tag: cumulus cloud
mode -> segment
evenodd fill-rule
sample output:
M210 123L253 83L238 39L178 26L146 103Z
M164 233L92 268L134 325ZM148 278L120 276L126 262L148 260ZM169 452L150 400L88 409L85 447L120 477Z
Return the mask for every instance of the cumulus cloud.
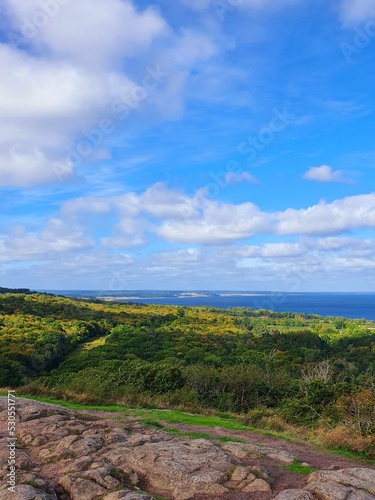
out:
M0 262L32 261L49 258L56 258L56 256L66 255L71 252L87 250L93 247L93 242L90 237L85 236L83 232L80 228L65 224L61 219L55 218L51 218L47 223L45 227L38 232L28 232L25 227L21 226L14 228L11 234L6 237L0 237Z
M344 177L342 170L333 170L331 166L325 165L317 167L310 167L309 170L302 176L305 180L321 182L337 182L346 183L350 181Z
M184 86L192 69L216 53L215 44L202 32L187 30L175 34L160 13L154 7L138 8L131 0L87 0L59 3L56 12L45 11L38 0L5 0L5 16L13 32L9 39L0 43L0 67L2 74L0 85L0 113L2 117L0 128L0 187L26 187L51 182L57 183L73 174L77 165L87 160L100 158L95 149L103 150L107 135L126 125L120 119L126 113L136 113L139 104L158 109L158 117L170 118L183 111ZM146 80L156 85L158 92L145 91L140 88ZM135 94L136 90L142 93L141 99L126 107L125 101ZM80 143L89 139L89 151L81 152ZM105 132L93 137L91 131L105 128ZM173 67L173 74L165 68Z
M245 257L253 257L278 258L293 257L301 255L305 252L306 248L304 248L301 244L297 243L289 243L281 242L279 243L268 243L263 246L244 246L239 249L238 253Z
M324 200L306 209L288 209L275 215L278 222L277 227L277 234L314 234L318 235L338 233L342 231L360 228L371 228L375 227L375 193L359 195L344 198L328 204Z
M162 183L157 183L142 194L139 199L140 201L139 208L144 211L159 219L177 220L184 219L196 219L198 215L198 207L195 199L184 195L182 191L175 189L169 189Z
M161 226L157 229L157 234L168 241L186 243L190 242L205 245L219 244L225 242L247 238L259 232L263 232L269 229L268 215L264 213L252 203L245 203L238 205L219 203L206 199L200 209L199 216L189 220L175 222L171 220L163 222Z
M257 234L290 235L296 234L305 235L334 235L340 232L363 228L375 228L375 193L347 197L330 203L323 201L310 207L301 209L288 209L278 212L267 212L250 202L235 204L219 202L208 198L203 190L199 190L193 195L189 196L179 189L169 189L164 183L157 183L140 194L128 192L123 195L110 198L86 197L68 201L63 204L61 211L64 216L75 217L86 217L89 212L94 213L116 212L116 218L119 222L116 231L131 233L141 241L142 234L147 231L152 232L168 242L207 245L225 244L252 237ZM263 247L263 257L265 253L279 252L292 255L300 250L293 244L285 243ZM338 241L342 243L343 239L330 239L331 245Z
M44 47L53 53L70 62L76 62L79 66L99 68L110 67L117 67L123 56L133 55L142 50L149 48L155 37L166 29L166 21L151 7L142 10L137 10L131 1L106 0L105 6L101 0L80 0L80 2L68 1L49 11L41 7L43 3L38 0L21 1L17 0L6 0L13 28L40 48ZM40 20L43 10L47 11L45 22L38 21L38 12Z
M41 273L59 273L59 283L64 283L66 273L74 277L75 286L81 279L88 286L99 287L95 279L106 289L137 288L151 286L163 288L163 280L168 273L169 286L183 282L197 285L197 276L205 281L206 287L218 285L233 287L233 283L241 283L244 288L264 289L264 282L292 287L292 280L299 283L315 279L319 274L346 273L372 272L375 268L375 248L372 240L340 235L341 232L375 227L375 194L352 196L329 203L323 202L301 210L290 209L280 212L267 212L250 202L234 204L208 199L201 191L191 195L158 183L140 193L128 192L118 196L102 197L89 196L68 200L62 204L58 213L44 223L33 224L30 228L15 226L0 236L1 263L9 268L26 262L45 270ZM250 244L252 236L272 239L263 244Z

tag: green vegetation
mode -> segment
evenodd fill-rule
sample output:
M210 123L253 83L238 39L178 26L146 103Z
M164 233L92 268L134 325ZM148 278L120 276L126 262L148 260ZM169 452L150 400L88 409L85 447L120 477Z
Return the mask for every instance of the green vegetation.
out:
M301 474L308 475L316 471L317 470L309 466L303 465L302 465L298 459L295 459L292 464L287 465L283 467L286 470L292 471L296 473Z
M375 455L375 324L370 321L266 311L236 308L225 311L210 307L185 307L76 300L44 294L24 293L2 293L0 297L0 387L18 387L20 392L34 396L42 396L77 404L81 409L88 405L113 405L112 411L124 411L128 414L160 422L223 427L229 429L261 428L265 432L296 435L314 436L330 446L344 448L369 456ZM221 418L216 415L232 416L236 418Z

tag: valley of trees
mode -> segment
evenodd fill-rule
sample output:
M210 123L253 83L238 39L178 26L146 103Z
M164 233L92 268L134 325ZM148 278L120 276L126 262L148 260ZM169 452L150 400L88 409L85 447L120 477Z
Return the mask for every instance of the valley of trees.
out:
M0 297L0 387L18 388L20 394L47 395L89 404L112 404L174 408L196 412L214 411L236 414L248 425L289 432L294 428L323 435L326 444L345 447L371 455L375 455L375 323L370 321L289 313L276 313L264 310L256 311L243 308L224 310L213 308L91 302L44 294L2 293Z

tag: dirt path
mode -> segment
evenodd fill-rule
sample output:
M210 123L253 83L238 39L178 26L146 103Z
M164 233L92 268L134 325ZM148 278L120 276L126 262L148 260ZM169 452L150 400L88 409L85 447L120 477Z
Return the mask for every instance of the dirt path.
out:
M216 438L225 437L229 437L235 439L240 439L246 442L263 446L267 446L288 452L296 456L302 462L306 462L312 467L318 469L323 469L328 468L334 465L338 468L359 467L363 467L375 469L375 465L371 465L364 461L346 458L339 455L324 453L312 445L301 442L293 442L270 436L265 436L259 433L246 430L232 430L220 427L211 427L199 426L187 424L171 423L161 420L161 424L167 428L177 429L183 432L189 432L204 433ZM79 413L92 415L102 419L112 419L117 420L120 418L125 420L134 421L140 420L140 417L126 415L121 412L107 412L90 410L86 410Z
M205 433L218 438L223 437L228 437L236 439L241 439L252 444L271 447L286 451L296 456L302 462L306 462L312 467L318 469L325 469L334 465L338 468L359 467L363 467L375 469L375 465L371 465L363 461L343 457L324 453L313 446L306 443L292 442L276 438L263 435L255 432L243 430L231 430L219 427L209 427L181 424L172 424L161 421L165 427L175 428L185 432L194 432Z

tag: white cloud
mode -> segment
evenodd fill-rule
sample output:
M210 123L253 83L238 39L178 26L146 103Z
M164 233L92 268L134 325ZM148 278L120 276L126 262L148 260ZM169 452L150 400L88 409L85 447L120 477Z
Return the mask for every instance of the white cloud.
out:
M115 131L123 125L113 107L118 101L124 106L124 99L129 98L136 87L143 85L142 78L154 74L157 91L149 91L144 99L132 106L131 113L139 112L138 105L158 109L158 117L174 118L184 109L184 88L192 69L199 69L200 62L211 58L216 52L215 45L206 34L198 31L186 30L177 34L172 31L158 11L151 7L141 9L129 0L85 0L65 2L54 14L46 15L39 0L7 0L5 6L7 18L17 36L23 36L26 44L18 44L12 38L6 43L0 43L0 113L2 117L0 128L0 187L24 187L50 182L59 182L73 173L78 162L100 159L105 148L106 133L94 143L89 154L77 154L78 145L92 129L97 129L103 119L112 121ZM174 69L168 73L167 66Z
M375 228L375 193L370 194L358 195L336 200L328 205L324 200L306 209L288 209L283 212L276 213L274 217L278 220L277 229L277 234L314 234L318 235L331 234L347 230L359 228Z
M298 243L287 243L282 242L278 243L266 243L263 247L257 246L245 246L241 248L239 252L242 256L247 257L255 257L255 256L267 258L278 258L293 257L298 256L303 254L306 250L303 246Z
M343 176L343 170L333 170L331 166L323 165L318 167L310 167L309 170L302 176L305 180L321 182L337 182L346 183L350 181Z
M39 149L30 147L25 150L19 150L13 149L7 152L0 152L0 187L10 187L15 186L24 187L28 187L44 183L57 182L59 173L53 166L50 159ZM70 163L64 163L64 175L69 175L73 173L73 165Z
M100 0L82 0L78 2L71 0L55 9L55 15L50 15L44 27L36 28L34 20L37 12L42 12L41 6L43 2L36 0L21 1L17 0L7 0L8 8L12 15L13 26L22 34L26 29L32 43L44 46L54 54L72 63L76 63L80 66L100 69L117 66L123 56L132 55L149 48L155 37L159 36L167 27L166 22L153 8L149 7L142 11L136 9L131 1L111 0L106 0L105 4Z
M269 230L269 226L268 215L260 211L258 207L251 203L245 203L238 205L219 203L209 200L204 200L200 208L200 215L191 219L176 222L172 220L163 222L157 230L157 234L168 241L186 243L194 243L203 245L220 244L236 240L247 238L255 233Z
M241 182L258 183L258 181L254 176L247 172L243 172L238 174L232 172L228 172L225 176L225 183L230 185L231 184L239 183Z
M140 198L140 209L160 219L176 220L185 219L185 220L197 218L198 212L194 198L190 198L184 195L181 191L173 189L168 189L163 183L158 183L145 191Z
M71 252L87 250L93 247L93 242L90 238L85 236L81 229L67 225L60 219L55 218L51 218L46 225L46 227L38 232L27 232L25 228L21 226L14 229L11 234L6 237L0 237L0 262L32 261L48 259L67 254Z
M360 23L367 21L374 21L375 11L375 0L341 0L340 7L340 17L342 22L344 26L349 27L356 27Z
M324 275L324 280L342 280L350 275L374 272L375 248L373 240L334 235L343 231L375 227L375 194L354 196L327 203L323 202L305 209L288 209L282 212L265 212L252 203L229 204L208 199L200 190L193 196L159 183L139 194L128 192L120 196L100 197L81 197L63 203L58 214L44 223L37 221L28 228L15 226L0 237L1 264L15 271L23 264L37 266L41 277L49 273L49 282L56 273L61 286L69 278L77 286L110 289L139 288L162 288L168 273L168 287L178 286L182 279L188 288L204 278L205 287L233 288L235 282L238 288L251 289L305 287ZM250 245L247 238L261 235L269 240L264 245ZM294 234L300 235L296 241ZM319 237L326 234L333 236Z
M116 218L119 222L116 230L133 234L140 238L144 231L152 232L168 242L207 245L224 244L251 237L256 234L266 233L277 235L328 235L361 228L375 228L375 193L358 195L336 200L331 203L323 201L310 207L301 209L289 209L279 212L269 212L263 211L253 203L248 202L237 204L223 203L208 198L203 190L198 190L195 195L189 196L176 189L168 189L163 183L157 183L139 195L131 192L111 198L86 197L68 201L62 207L61 212L67 217L87 217L87 213L116 213ZM263 252L295 253L299 251L295 245L282 243L263 248ZM333 244L342 244L345 240L337 237L326 240ZM125 227L133 230L123 231Z

